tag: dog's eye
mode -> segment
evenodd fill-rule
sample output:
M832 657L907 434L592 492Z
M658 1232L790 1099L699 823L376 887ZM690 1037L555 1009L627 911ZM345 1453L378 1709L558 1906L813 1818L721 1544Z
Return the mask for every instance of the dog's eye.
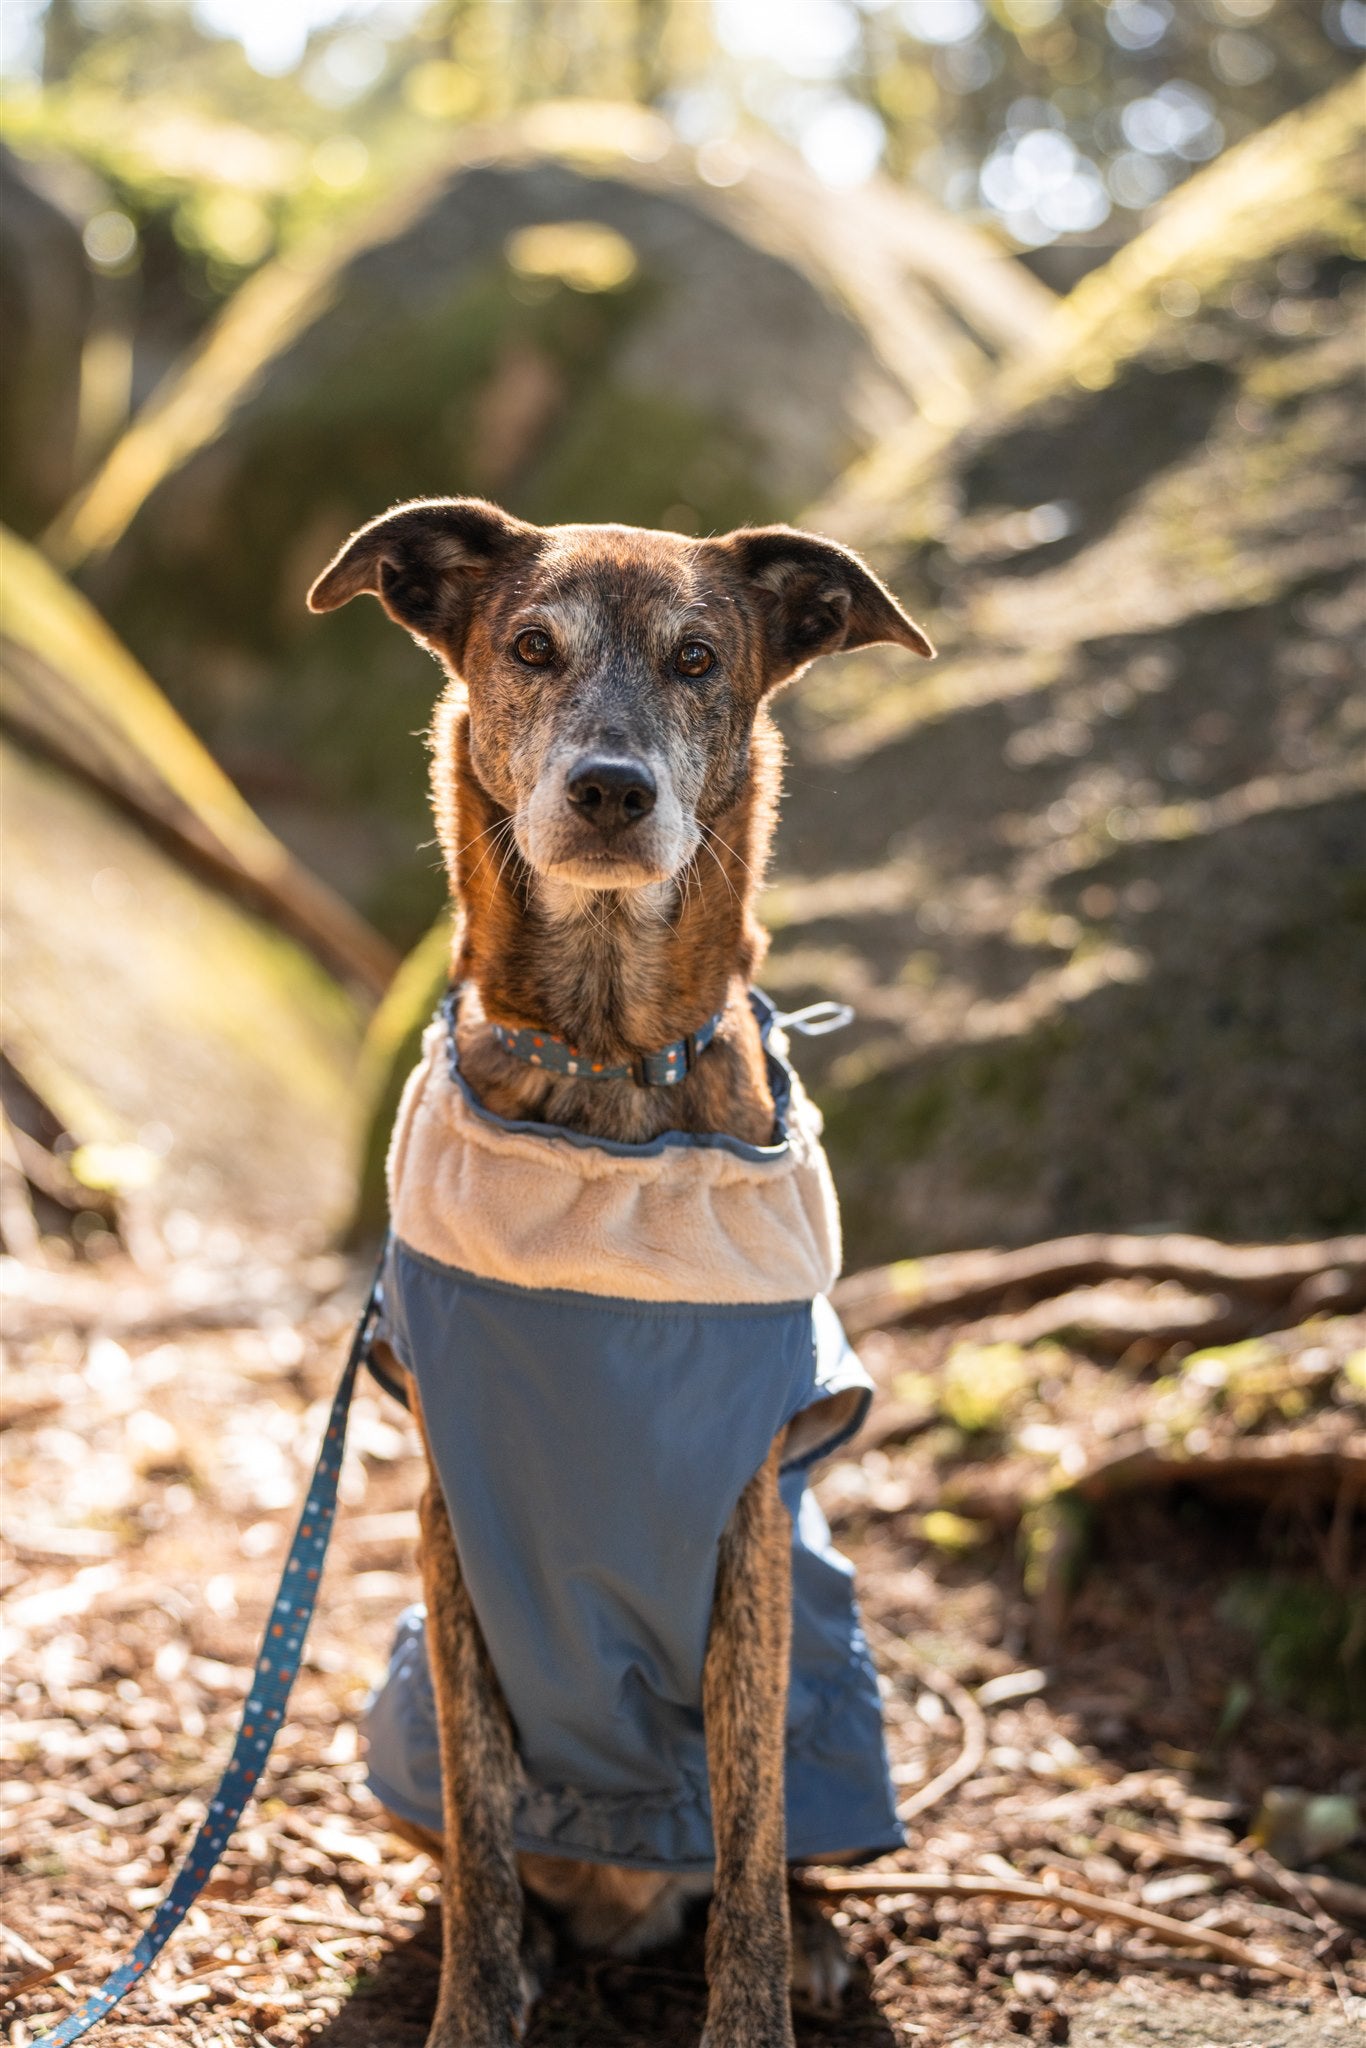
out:
M691 640L682 645L675 658L675 668L681 674L690 678L701 678L715 666L716 657L712 649L703 642Z
M547 666L553 658L554 646L549 635L540 629L528 629L517 636L513 646L517 657L525 665L538 668Z

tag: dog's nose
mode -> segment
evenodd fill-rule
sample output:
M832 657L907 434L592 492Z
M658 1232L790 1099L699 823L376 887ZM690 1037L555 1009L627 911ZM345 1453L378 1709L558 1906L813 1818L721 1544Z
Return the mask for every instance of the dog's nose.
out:
M644 762L631 757L582 756L565 778L568 801L588 820L605 832L630 826L649 814L655 806L657 791L654 776Z

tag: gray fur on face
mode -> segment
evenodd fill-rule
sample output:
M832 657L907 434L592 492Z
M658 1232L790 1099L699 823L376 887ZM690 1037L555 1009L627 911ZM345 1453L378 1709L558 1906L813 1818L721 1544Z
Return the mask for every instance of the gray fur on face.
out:
M554 669L517 675L515 651L503 656L525 698L516 741L504 755L516 841L523 858L538 876L589 890L641 889L679 875L698 850L702 834L698 813L708 772L707 728L729 731L729 720L715 715L734 687L709 627L709 606L663 589L624 612L597 591L558 591L552 590L514 611L501 627L511 650L527 631L544 632L555 648ZM609 842L569 799L568 778L576 764L599 753L641 763L653 781L656 799L649 814ZM679 648L691 638L704 639L717 655L716 668L700 680L679 676L674 665ZM479 693L472 693L473 739L478 755L481 726Z

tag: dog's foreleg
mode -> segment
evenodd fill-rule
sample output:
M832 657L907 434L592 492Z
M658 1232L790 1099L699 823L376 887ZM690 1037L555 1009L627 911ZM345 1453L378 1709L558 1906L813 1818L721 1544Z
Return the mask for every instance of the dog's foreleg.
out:
M438 2002L426 2048L508 2048L521 2037L529 1998L520 1958L523 1904L512 1839L516 1758L511 1724L461 1572L447 1509L434 1469L430 1469L421 1509L421 1565L427 1611L427 1638L437 1712L443 1794L443 1943Z
M707 1934L708 2012L703 2048L792 2048L788 1884L785 1853L784 1751L791 1627L791 1525L778 1490L781 1438L743 1494L723 1536L704 1671L703 1700L716 1853L715 1892Z

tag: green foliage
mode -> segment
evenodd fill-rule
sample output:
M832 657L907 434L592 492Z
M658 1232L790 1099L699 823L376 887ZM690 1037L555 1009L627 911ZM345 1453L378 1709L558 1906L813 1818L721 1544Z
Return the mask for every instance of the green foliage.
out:
M971 1435L1004 1429L1038 1378L1041 1362L1020 1345L1007 1342L980 1344L963 1342L951 1348L944 1370L941 1395L943 1411L958 1428Z
M453 128L557 99L623 100L680 111L688 134L725 152L753 121L802 146L823 109L861 104L876 121L885 168L961 210L986 213L1028 246L1067 232L1043 219L1016 147L1024 136L1050 133L1063 140L1095 212L1116 209L1099 233L1111 247L1131 230L1152 200L1214 154L1341 78L1352 66L1352 50L1329 8L1272 0L1253 15L1215 0L1202 7L1097 5L1095 0L995 0L995 5L850 7L847 42L819 60L820 89L795 90L791 40L775 7L771 27L740 49L704 0L518 0L435 0L414 26L397 31L371 6L317 28L279 76L253 69L241 45L204 28L184 0L48 0L41 85L17 83L5 94L6 133L24 152L78 160L88 175L81 206L120 212L137 238L109 267L143 274L140 319L169 321L184 341L243 278L318 222L345 212L443 152ZM1132 103L1158 109L1134 132ZM1158 26L1134 37L1127 17Z
M979 1548L991 1539L992 1531L989 1524L964 1517L947 1509L934 1509L921 1516L917 1525L918 1534L935 1548L948 1554L963 1554Z
M1224 1616L1255 1639L1257 1681L1269 1699L1339 1725L1366 1726L1366 1593L1359 1587L1336 1587L1320 1579L1279 1573L1246 1574L1232 1585L1223 1603Z

